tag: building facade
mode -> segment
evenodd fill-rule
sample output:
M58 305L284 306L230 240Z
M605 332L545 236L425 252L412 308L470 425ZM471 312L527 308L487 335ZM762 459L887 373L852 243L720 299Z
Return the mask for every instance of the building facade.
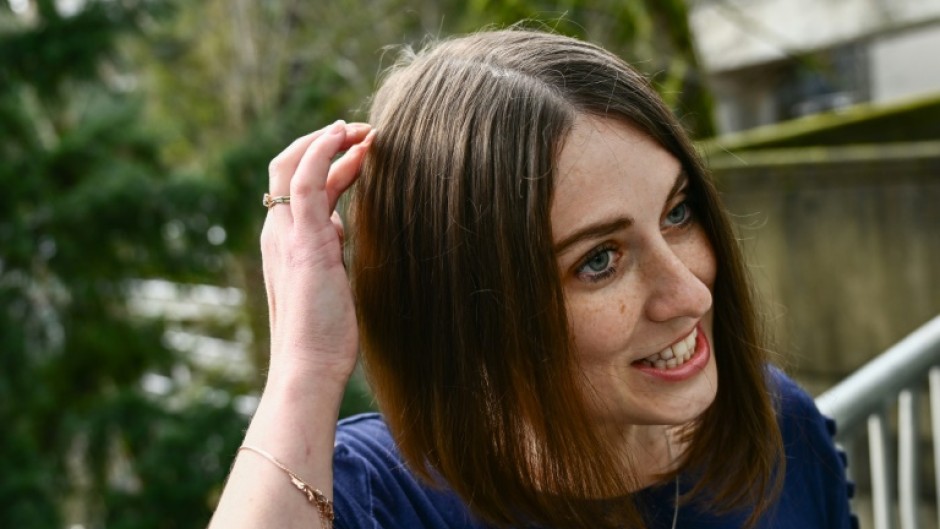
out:
M733 132L860 103L890 103L901 100L940 94L940 0L692 0L691 5L691 25L701 61L716 99L716 119L720 133Z

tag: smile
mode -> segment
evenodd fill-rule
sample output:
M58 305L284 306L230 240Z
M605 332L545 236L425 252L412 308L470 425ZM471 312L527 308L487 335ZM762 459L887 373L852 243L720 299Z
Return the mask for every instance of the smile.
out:
M711 354L711 347L700 323L691 333L682 340L663 350L648 357L632 362L632 367L649 376L664 382L676 383L691 379L703 371L710 362Z
M661 351L650 356L642 359L636 362L644 366L659 369L673 369L683 365L695 354L696 344L699 330L697 326L686 338Z

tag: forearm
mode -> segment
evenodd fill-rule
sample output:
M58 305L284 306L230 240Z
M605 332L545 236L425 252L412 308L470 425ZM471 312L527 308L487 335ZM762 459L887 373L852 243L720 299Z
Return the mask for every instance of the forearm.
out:
M305 482L332 500L332 458L337 416L346 380L308 379L297 378L289 381L269 382L246 434L244 444L261 449L271 454ZM307 501L306 496L292 484L288 475L274 464L255 452L242 450L237 457L209 528L265 528L322 527L316 505Z
M267 385L243 442L254 449L239 451L210 527L224 529L323 527L317 501L310 501L282 466L310 487L332 499L332 456L338 412L346 384L355 365L358 343L355 310L342 258L342 223L334 211L339 197L353 182L373 136L368 125L337 123L296 140L270 163L270 196L264 197L268 212L261 236L262 258L271 324L271 357ZM346 151L337 161L332 161L340 151Z

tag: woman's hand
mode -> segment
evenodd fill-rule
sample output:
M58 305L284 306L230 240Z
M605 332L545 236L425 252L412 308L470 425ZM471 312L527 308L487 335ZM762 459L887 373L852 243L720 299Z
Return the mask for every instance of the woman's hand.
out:
M358 343L358 334L353 300L343 261L343 227L335 208L340 195L352 185L374 135L367 124L347 124L339 122L296 140L272 161L269 168L271 196L291 195L289 204L276 204L270 208L261 235L263 269L268 299L271 334L271 355L268 385L293 381L329 380L345 384L355 365ZM345 154L333 163L333 158L344 149Z
M258 454L259 449L270 453L305 481L332 498L332 458L337 415L346 382L355 365L358 339L354 305L342 258L343 227L334 209L341 194L353 183L373 136L368 125L338 123L298 139L270 163L270 195L291 197L289 203L270 206L261 237L263 266L269 305L272 340L271 361L267 385L243 441L257 453L239 452L209 527L232 529L253 529L265 527L330 527L330 523L318 518L317 511L281 468ZM333 158L343 150L348 151L333 163Z

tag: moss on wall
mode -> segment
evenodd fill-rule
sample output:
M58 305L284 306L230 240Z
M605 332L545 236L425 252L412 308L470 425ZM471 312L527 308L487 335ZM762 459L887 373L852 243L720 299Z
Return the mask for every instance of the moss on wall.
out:
M940 140L940 95L889 105L863 104L732 134L724 135L701 143L701 148L707 153L730 151L735 153L755 150L810 146L839 146L846 145Z

